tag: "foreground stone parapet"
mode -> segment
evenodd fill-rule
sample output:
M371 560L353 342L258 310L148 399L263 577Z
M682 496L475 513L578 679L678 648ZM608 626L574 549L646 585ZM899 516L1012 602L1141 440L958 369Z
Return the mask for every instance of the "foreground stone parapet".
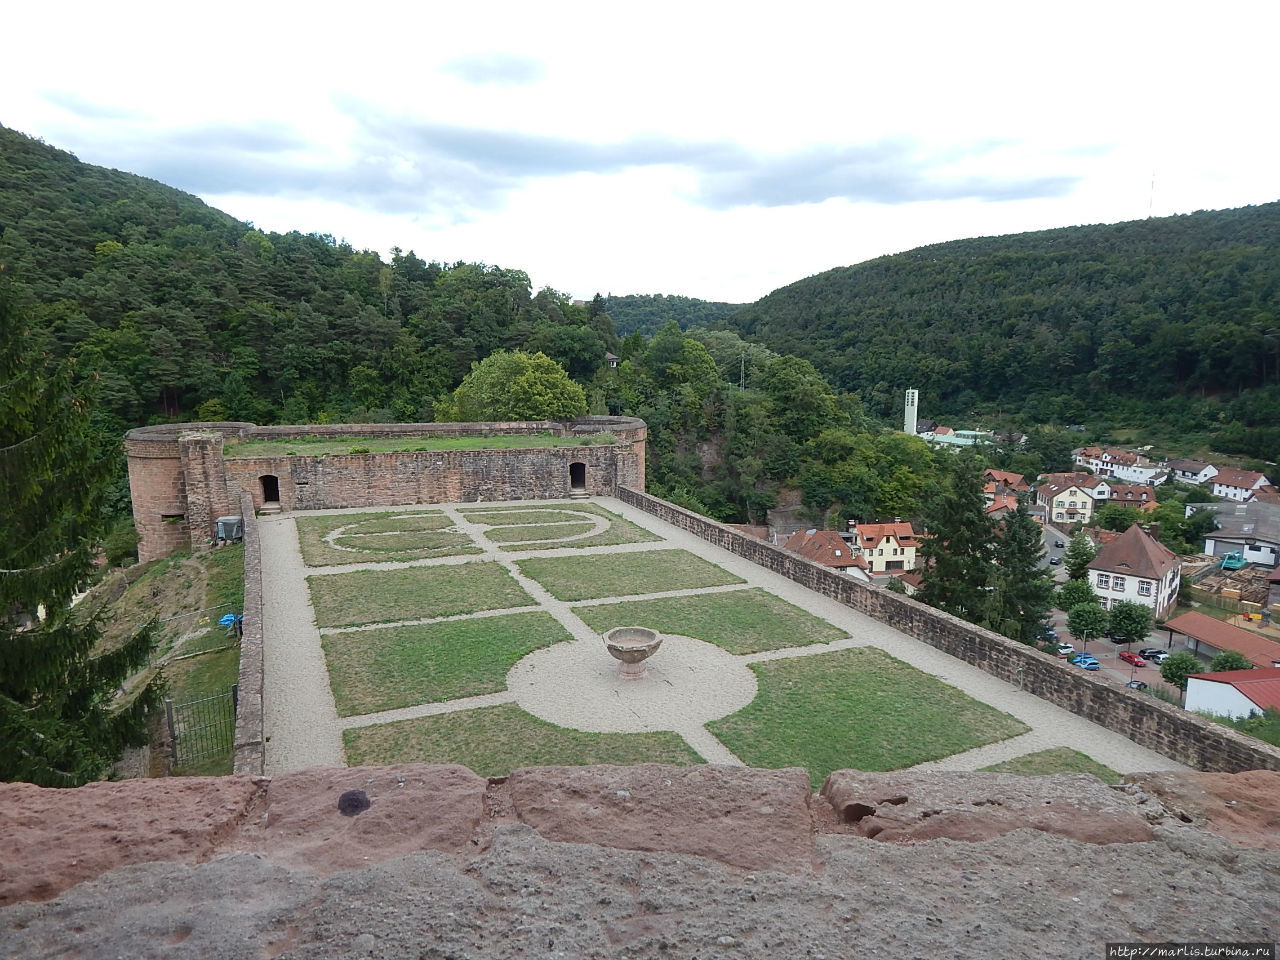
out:
M0 845L0 903L47 899L76 884L123 865L162 861L195 862L216 855L237 831L253 801L266 787L264 779L245 777L177 778L94 783L72 790L42 788L23 783L0 783L0 808L4 811Z
M383 767L317 768L283 774L267 781L242 829L228 842L228 848L266 853L274 862L326 875L426 850L458 854L469 852L484 816L487 781L461 766L404 765Z
M485 960L537 957L731 957L748 960L809 956L1103 957L1106 942L1273 942L1280 933L1280 852L1238 845L1203 830L1221 806L1258 831L1273 829L1280 804L1280 773L1236 778L1158 778L1158 788L1181 803L1175 813L1138 783L1111 789L1083 775L1024 780L999 774L841 773L829 779L827 795L851 815L854 803L878 806L854 824L837 820L833 806L809 796L804 772L715 767L529 768L488 782L461 767L314 769L269 781L244 777L105 783L68 791L0 784L6 815L0 849L0 957L125 956L132 960L241 960L245 957L468 957ZM1008 832L1010 818L1029 817L1038 802L1062 823L1092 824L1094 841L1109 827L1100 813L1151 824L1148 842L1085 842L1039 827ZM936 807L943 811L917 821L955 827L935 841L901 827L897 845L855 835L860 824Z
M407 765L387 768L315 769L270 779L241 777L102 783L70 791L0 783L5 818L0 849L0 957L124 957L136 960L368 957L528 958L841 957L1099 957L1106 942L1270 942L1280 936L1280 852L1237 844L1205 830L1216 822L1248 835L1273 831L1280 808L1280 774L1160 776L1151 785L1179 804L1171 809L1137 781L1112 789L1082 774L1036 779L987 774L841 772L827 781L826 799L810 797L804 771L662 766L527 769L487 781L458 766ZM1010 820L1033 817L1038 802L1061 824L1087 827L1087 842L1035 825L1010 831ZM858 834L863 823L898 819L873 841ZM1119 842L1142 826L1148 842ZM893 829L904 843L879 842Z
M1129 775L1123 789L1136 795L1139 801L1157 806L1168 815L1241 845L1280 851L1280 775L1267 771L1248 771L1236 774L1173 774L1164 772Z
M888 842L906 842L944 838L977 842L1027 827L1090 844L1133 843L1154 839L1152 827L1131 799L1085 774L1024 777L1005 774L952 772L947 774L906 772L879 774L847 770L833 772L824 783L819 796L828 801L838 821L860 836Z
M798 871L812 869L814 830L809 808L809 776L803 769L763 770L724 766L677 767L649 764L626 767L611 766L527 768L515 771L509 780L515 816L548 839L636 850L692 854L746 869Z

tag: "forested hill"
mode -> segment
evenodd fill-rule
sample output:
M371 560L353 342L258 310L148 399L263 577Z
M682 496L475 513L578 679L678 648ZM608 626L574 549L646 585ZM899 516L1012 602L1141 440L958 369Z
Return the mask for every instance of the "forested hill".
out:
M623 336L636 332L650 338L673 319L682 330L694 327L710 327L723 321L740 308L740 304L706 301L682 295L646 295L608 296L605 301L607 311L612 318L619 335Z
M843 389L860 392L870 410L884 414L899 407L904 387L919 387L922 411L955 415L983 408L1019 414L1034 422L1091 422L1106 416L1128 418L1157 403L1193 417L1243 420L1245 426L1276 422L1275 388L1280 376L1280 202L1247 208L938 244L828 272L794 283L733 314L729 327L778 351L806 357ZM1233 400L1266 387L1243 406L1212 410L1213 397Z
M159 419L240 419L265 423L347 419L430 420L433 400L452 389L475 361L504 346L543 350L583 380L602 364L606 349L620 349L600 296L583 308L552 289L533 293L526 272L489 265L430 262L396 249L389 262L323 235L265 233L209 207L195 197L147 179L82 163L69 154L0 126L0 261L50 355L75 357L81 373L91 373L104 432Z

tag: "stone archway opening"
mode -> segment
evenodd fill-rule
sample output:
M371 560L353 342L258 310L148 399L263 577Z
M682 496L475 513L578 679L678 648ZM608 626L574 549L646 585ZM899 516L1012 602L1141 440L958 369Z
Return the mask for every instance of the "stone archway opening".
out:
M274 475L263 475L258 478L261 484L262 498L264 503L274 503L278 504L280 500L279 481L278 477Z
M571 491L580 491L585 493L586 489L586 464L582 462L574 462L569 465L569 478Z

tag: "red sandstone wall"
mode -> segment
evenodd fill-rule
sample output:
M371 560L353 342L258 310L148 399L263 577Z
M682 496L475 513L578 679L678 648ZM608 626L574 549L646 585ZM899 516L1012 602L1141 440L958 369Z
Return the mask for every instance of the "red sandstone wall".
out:
M145 562L187 547L189 540L188 528L185 520L187 507L178 446L175 438L172 443L125 441L134 521L140 539L138 549L140 561ZM181 521L165 522L163 516L182 517Z
M212 537L217 516L240 513L241 492L251 495L255 511L264 507L262 476L277 477L281 509L313 509L442 502L548 499L569 495L571 463L585 464L587 495L613 495L620 484L643 490L647 428L643 421L622 417L587 417L567 423L544 422L447 424L353 424L260 427L246 423L209 423L164 425L134 429L126 438L135 520L140 537L139 557L147 561L190 546L198 549ZM550 433L559 436L587 436L609 430L618 438L617 444L557 448L391 453L319 457L224 458L223 443L226 437L274 439L297 437L349 438L374 437L473 436ZM162 522L163 514L183 518L175 522Z

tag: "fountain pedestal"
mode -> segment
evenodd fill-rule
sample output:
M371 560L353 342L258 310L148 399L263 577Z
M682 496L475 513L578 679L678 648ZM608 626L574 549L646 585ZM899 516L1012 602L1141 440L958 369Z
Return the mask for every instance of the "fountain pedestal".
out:
M625 679L642 679L647 673L645 661L657 651L662 642L662 636L656 631L641 627L619 627L609 631L602 637L609 652L619 663L618 674Z

